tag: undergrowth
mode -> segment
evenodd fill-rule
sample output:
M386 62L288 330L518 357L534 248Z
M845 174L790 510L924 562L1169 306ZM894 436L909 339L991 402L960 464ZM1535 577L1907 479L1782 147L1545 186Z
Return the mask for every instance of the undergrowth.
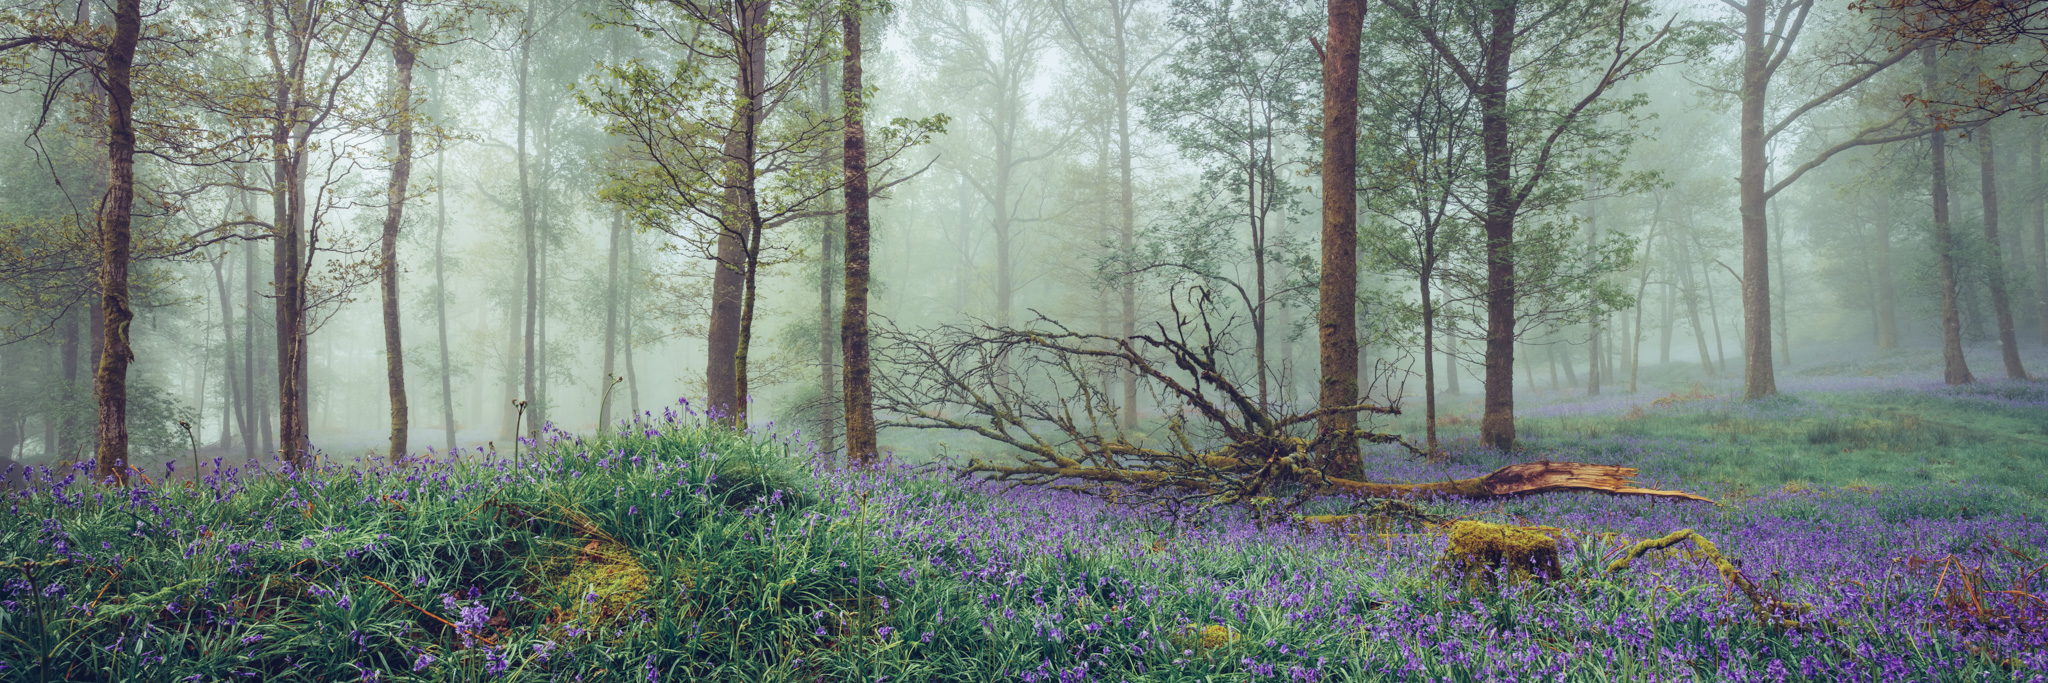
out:
M11 472L27 486L10 494L0 533L0 681L1061 681L1830 679L2043 680L2042 612L2004 591L2031 592L2037 578L2004 554L2034 558L2048 541L2040 520L1995 511L2011 502L1999 490L1959 496L1850 489L1779 491L1724 508L1564 495L1489 506L1441 501L1406 507L1404 533L1329 534L1230 509L1134 510L1059 491L1002 490L903 468L815 474L790 440L732 431L677 412L585 438L551 431L516 461L479 452L403 464L333 463L311 470L237 469L216 461L198 481L120 489L82 480L80 471ZM1444 539L1422 530L1452 517L1568 526L1561 578L1489 591L1446 586L1432 571ZM1657 553L1626 574L1603 569L1619 545L1695 525L1748 565L1766 591L1820 607L1793 628L1758 621L1707 566L1684 552ZM1854 537L1819 579L1801 578L1782 549L1810 528ZM1912 533L1879 540L1863 530L1895 527Z

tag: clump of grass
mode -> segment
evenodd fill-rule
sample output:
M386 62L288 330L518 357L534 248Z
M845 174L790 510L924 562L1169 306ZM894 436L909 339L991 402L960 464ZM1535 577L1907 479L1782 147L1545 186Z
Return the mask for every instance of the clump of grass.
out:
M1897 413L1886 419L1870 419L1830 418L1817 421L1806 429L1806 442L1811 444L1894 451L1915 451L1930 448L1948 448L1958 441L1952 429L1942 425L1931 424L1910 413Z

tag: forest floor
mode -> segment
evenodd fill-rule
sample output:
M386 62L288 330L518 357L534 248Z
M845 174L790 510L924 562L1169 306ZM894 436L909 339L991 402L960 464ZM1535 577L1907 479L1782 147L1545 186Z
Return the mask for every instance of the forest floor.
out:
M1139 508L1063 491L999 487L904 463L873 472L811 471L816 456L793 438L715 429L685 411L601 435L550 432L516 462L472 454L399 466L335 459L317 471L213 469L197 481L123 491L98 488L65 471L38 471L2 501L10 513L0 525L0 682L80 680L475 681L1763 681L2048 681L2048 510L2042 480L2048 390L2033 382L1990 382L1955 390L1924 382L1926 358L1904 357L1785 373L1778 399L1740 403L1728 383L1697 382L1674 368L1626 395L1535 394L1522 402L1527 452L1510 456L1473 449L1468 425L1449 426L1450 462L1423 463L1394 448L1370 453L1367 472L1380 481L1476 476L1511 461L1542 458L1639 466L1646 485L1705 493L1719 504L1563 492L1499 501L1433 500L1365 529L1336 529L1242 508ZM1543 580L1466 583L1445 574L1450 520L1538 526L1556 542L1558 575ZM1714 543L1650 551L1625 569L1613 564L1638 544L1684 528ZM1303 515L1373 509L1362 501L1322 499Z
M1980 382L1955 388L1941 384L1939 352L1906 351L1870 358L1796 366L1779 375L1779 396L1759 401L1740 401L1740 378L1706 379L1696 364L1668 364L1645 370L1634 393L1625 392L1627 381L1609 382L1601 396L1587 396L1583 387L1518 395L1518 427L1529 457L1622 464L1641 468L1649 480L1722 490L1737 495L1783 487L1895 487L1931 484L1980 484L2004 487L2035 497L2048 497L2048 382L2004 379L1994 347L1973 347L1969 358ZM1439 404L1451 425L1442 430L1453 452L1473 452L1479 406L1476 397L1447 397ZM2024 358L2033 374L2048 373L2048 351L2030 349ZM1421 421L1412 408L1397 425L1402 434L1421 434Z

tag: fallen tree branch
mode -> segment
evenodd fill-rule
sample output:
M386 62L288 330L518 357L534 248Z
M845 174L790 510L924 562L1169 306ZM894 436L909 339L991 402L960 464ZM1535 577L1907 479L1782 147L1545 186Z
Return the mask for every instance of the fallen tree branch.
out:
M1689 540L1693 542L1696 553L1712 562L1723 579L1736 588L1749 600L1759 616L1769 623L1795 629L1803 626L1796 618L1813 609L1811 605L1796 604L1782 601L1766 593L1720 552L1715 544L1690 529L1680 529L1660 538L1640 541L1607 566L1608 573L1616 573L1628 569L1634 561L1650 551L1668 548Z
M1316 422L1327 415L1400 415L1399 405L1371 403L1366 392L1345 405L1293 407L1231 378L1247 355L1233 338L1234 318L1220 318L1206 292L1194 290L1173 301L1172 315L1142 334L1115 336L1079 332L1042 315L1021 328L980 325L901 331L885 320L875 327L879 360L891 369L877 374L876 410L891 415L881 426L967 432L1008 448L1014 464L973 459L955 471L1019 485L1049 486L1136 501L1225 505L1290 495L1289 511L1317 496L1348 495L1378 498L1499 498L1571 490L1713 502L1695 494L1634 486L1634 467L1541 461L1511 465L1477 478L1412 484L1382 483L1330 475L1355 469L1356 464L1327 461L1320 456L1342 441L1398 445L1416 452L1401 436L1365 429L1318 431ZM1155 391L1154 404L1165 418L1146 431L1135 430L1126 405L1108 393L1108 379L1124 373L1144 380Z

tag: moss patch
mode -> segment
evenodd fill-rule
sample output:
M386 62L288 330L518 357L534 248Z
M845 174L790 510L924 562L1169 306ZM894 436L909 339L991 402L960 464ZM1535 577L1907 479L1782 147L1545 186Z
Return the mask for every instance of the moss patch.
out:
M1452 525L1445 554L1438 566L1439 571L1464 583L1471 589L1491 584L1504 575L1510 583L1555 578L1562 575L1557 552L1557 542L1548 530L1460 520Z
M593 629L631 616L648 597L652 583L650 573L641 563L633 549L617 542L593 539L572 551L556 554L540 565L535 577L535 594L551 607L550 624L580 623L582 628Z

